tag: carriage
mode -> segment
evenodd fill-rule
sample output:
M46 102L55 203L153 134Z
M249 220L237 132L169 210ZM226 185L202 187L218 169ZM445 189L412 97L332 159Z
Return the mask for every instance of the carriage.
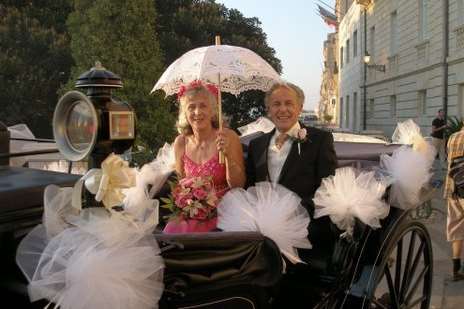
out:
M215 232L200 234L155 235L164 249L163 256L166 263L165 282L165 291L161 301L161 308L428 308L431 298L433 267L433 257L431 241L426 227L406 210L392 207L388 216L381 221L381 228L375 230L356 219L352 237L339 237L334 245L313 247L309 253L299 252L304 262L293 265L282 258L274 242L258 233L242 232ZM398 146L385 144L336 142L335 146L340 166L350 165L359 168L368 168L378 163L380 153L390 153ZM323 238L328 235L317 235Z
M158 241L166 267L164 274L164 293L159 304L161 308L369 308L428 308L431 298L433 263L431 240L426 228L422 223L410 216L408 211L392 207L388 217L382 220L380 229L375 230L356 220L352 237L340 237L334 245L314 247L307 256L301 256L305 262L294 265L283 259L275 242L256 232L220 232L181 234L170 234L154 233ZM340 165L353 165L359 168L377 165L380 153L391 153L396 146L381 144L364 144L345 142L339 142L335 144ZM12 266L11 261L4 261L1 266L9 275L2 280L4 295L24 307L28 306L26 282ZM21 216L30 216L22 220L32 220L31 211L22 210ZM7 248L5 240L2 244L2 250L14 250L14 246ZM15 244L17 233L9 233ZM47 302L39 302L30 306L43 306ZM7 212L1 212L0 216L6 217ZM10 225L9 230L20 229Z

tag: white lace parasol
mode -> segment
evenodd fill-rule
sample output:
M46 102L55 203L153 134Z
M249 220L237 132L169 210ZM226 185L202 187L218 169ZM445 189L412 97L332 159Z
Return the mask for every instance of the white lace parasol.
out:
M161 89L165 92L167 96L177 93L181 85L187 84L195 80L199 80L217 85L220 84L220 90L235 95L248 90L258 90L265 91L269 90L274 83L282 81L278 73L262 58L251 50L241 47L225 45L213 45L194 49L184 54L170 65L155 85L151 92ZM218 76L220 76L220 81L218 84Z

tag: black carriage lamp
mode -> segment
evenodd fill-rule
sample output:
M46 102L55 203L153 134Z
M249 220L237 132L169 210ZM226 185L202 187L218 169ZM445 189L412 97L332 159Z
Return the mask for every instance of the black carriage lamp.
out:
M111 94L112 90L123 87L121 77L105 69L100 62L96 62L95 66L78 77L75 88L85 89L86 95L78 91L69 91L60 99L55 109L53 120L53 130L56 143L58 148L65 158L71 161L79 161L89 157L89 168L100 168L101 162L111 153L121 154L132 146L135 138L135 114L133 109L128 103L115 99Z
M369 65L371 58L370 54L366 51L365 55L364 56L364 62L367 66L367 67L381 72L385 72L385 65L379 65L374 63Z

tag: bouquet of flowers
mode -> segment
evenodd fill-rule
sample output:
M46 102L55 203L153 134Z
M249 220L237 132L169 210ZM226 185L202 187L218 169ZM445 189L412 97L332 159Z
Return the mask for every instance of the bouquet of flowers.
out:
M169 217L170 220L177 219L187 219L206 220L211 219L217 216L217 205L219 200L213 186L212 177L191 177L182 179L176 183L170 183L171 191L169 198L160 198L164 203L163 207L168 209L173 213Z

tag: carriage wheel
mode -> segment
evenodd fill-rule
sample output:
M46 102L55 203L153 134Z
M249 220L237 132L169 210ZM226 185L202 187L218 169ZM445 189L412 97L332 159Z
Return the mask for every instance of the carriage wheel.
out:
M418 308L425 309L429 307L431 297L433 266L432 250L430 237L424 225L418 222L408 222L405 227L396 232L386 246L384 257L380 265L382 271L377 278L375 286L372 290L370 298L365 301L369 304L363 308L395 308L399 309L414 308Z

